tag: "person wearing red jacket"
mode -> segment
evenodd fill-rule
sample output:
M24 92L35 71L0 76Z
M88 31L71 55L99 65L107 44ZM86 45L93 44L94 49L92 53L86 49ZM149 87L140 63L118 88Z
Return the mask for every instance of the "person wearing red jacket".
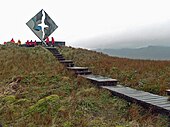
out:
M27 40L26 45L28 48L29 46L29 40Z
M53 48L55 44L55 41L53 37L52 38L52 44Z
M29 47L32 47L33 45L32 39L29 43Z
M10 42L13 43L15 43L14 39L12 38Z
M49 47L50 44L48 43L50 43L49 38L48 36L46 39L46 43Z
M35 48L36 44L37 46L36 41L36 39L33 43Z

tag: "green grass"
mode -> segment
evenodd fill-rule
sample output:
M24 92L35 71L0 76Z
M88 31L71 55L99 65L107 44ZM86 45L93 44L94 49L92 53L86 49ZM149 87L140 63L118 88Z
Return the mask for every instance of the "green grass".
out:
M0 46L0 85L0 122L5 127L11 126L18 127L91 127L135 127L139 126L144 127L168 127L167 117L157 114L152 114L141 107L130 103L116 97L112 96L110 92L106 90L97 88L86 80L80 77L76 77L69 72L55 59L51 53L41 47L29 48L19 47L10 45L8 46ZM66 48L62 51L67 56L76 57L76 55L80 57L79 54L74 54L74 50ZM17 78L21 78L21 82L17 83L18 87L14 89L9 84ZM88 52L92 55L89 59L93 59L93 53L88 51L80 50L82 57ZM98 60L101 56L106 57L101 54L97 54L94 58ZM108 74L102 71L103 76ZM118 70L119 68L112 68L112 70ZM3 92L8 88L9 92ZM100 64L99 59L96 64ZM95 68L95 63L92 67Z

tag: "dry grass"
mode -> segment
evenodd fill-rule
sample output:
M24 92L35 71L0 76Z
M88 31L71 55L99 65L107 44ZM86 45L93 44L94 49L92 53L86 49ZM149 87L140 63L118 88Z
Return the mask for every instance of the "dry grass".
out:
M124 58L112 57L109 56L102 53L100 53L83 49L67 48L65 48L60 51L64 54L65 58L71 59L75 61L76 65L89 67L91 71L95 74L104 75L102 76L107 76L118 79L119 80L121 84L146 91L157 94L163 95L167 94L165 93L166 89L170 88L170 61L161 61L141 60L133 60Z

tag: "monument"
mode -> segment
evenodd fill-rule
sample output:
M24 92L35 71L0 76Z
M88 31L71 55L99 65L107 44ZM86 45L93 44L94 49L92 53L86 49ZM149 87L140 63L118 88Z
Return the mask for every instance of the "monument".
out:
M46 45L45 40L48 37L55 31L58 27L55 23L43 9L41 11L37 13L34 17L29 20L26 24L33 32L41 41L42 42Z

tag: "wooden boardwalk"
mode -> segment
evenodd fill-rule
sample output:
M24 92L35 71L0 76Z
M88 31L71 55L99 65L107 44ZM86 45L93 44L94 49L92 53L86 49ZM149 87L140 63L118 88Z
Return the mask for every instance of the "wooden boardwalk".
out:
M122 85L119 85L115 86L101 86L101 87L110 91L111 91L113 95L118 96L131 102L134 102L141 105L145 107L151 107L153 110L158 112L162 114L166 114L170 115L170 101L168 101L168 97L158 96L160 95L150 94L152 93L136 90L128 87L120 86Z
M86 67L76 67L73 62L72 60L67 60L58 52L56 48L47 48L62 64L66 65L67 69L75 72L76 75L79 75L89 80L94 84L100 87L108 90L115 96L121 97L122 98L128 101L136 103L142 105L142 106L157 112L161 114L165 114L169 116L170 119L170 101L168 101L168 97L161 96L138 90L127 87L121 86L122 85L117 85L118 81L115 79L110 78L91 74L91 71Z

